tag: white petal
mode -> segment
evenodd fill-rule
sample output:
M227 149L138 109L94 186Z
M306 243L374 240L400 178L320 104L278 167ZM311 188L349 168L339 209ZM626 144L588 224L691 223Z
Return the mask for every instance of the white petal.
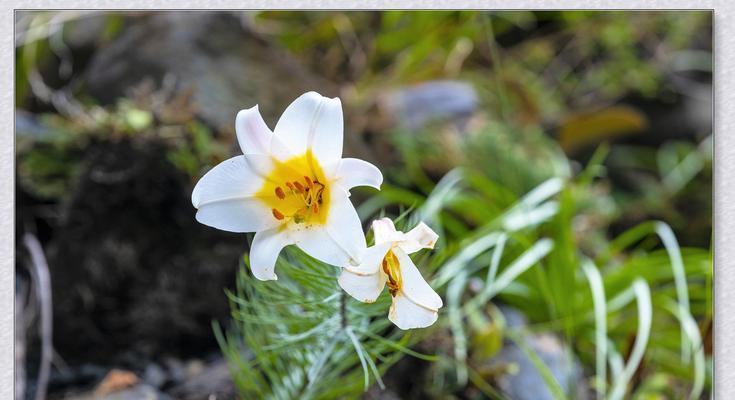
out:
M255 277L260 280L276 280L275 268L275 264L279 254L284 247L292 243L287 234L288 230L282 230L278 227L264 231L260 231L256 233L252 243L249 256L251 269Z
M403 240L403 233L396 230L394 225L391 219L387 218L381 218L381 219L373 221L372 228L374 233L375 243L377 244L389 242L394 242L398 241Z
M285 161L295 156L288 146L283 143L274 133L271 137L269 151L270 155L281 161Z
M339 98L330 99L322 96L315 92L308 92L299 97L287 107L277 124L274 131L275 135L290 148L293 154L300 155L311 149L322 167L334 165L341 159L343 143L343 118L341 104ZM335 171L325 171L330 177Z
M196 214L196 219L202 224L226 231L243 233L259 231L272 228L278 225L278 221L273 217L270 210L259 200L255 198L245 198L243 199L226 200L207 203L200 208Z
M338 188L333 189L330 194L330 208L326 228L329 234L351 258L347 261L356 264L360 256L366 249L365 234L363 230L362 223L355 208L348 197L350 193L342 191Z
M360 220L355 209L344 192L333 188L330 194L329 214L325 225L306 227L296 224L290 224L291 234L298 247L311 256L326 263L340 267L349 264L357 264L359 256L366 250L366 244Z
M273 134L263 120L257 105L249 109L241 110L236 117L236 128L237 138L243 154L268 154L270 150L270 144Z
M402 286L401 290L405 296L415 303L426 308L433 310L437 310L443 306L442 299L429 285L424 279L418 269L408 255L400 249L394 249L394 253L399 261L402 281Z
M274 167L274 160L272 156L267 154L247 154L243 156L248 169L256 176L260 178L260 186L257 188L260 189L264 181L272 171Z
M254 171L246 160L245 156L237 156L224 161L213 168L204 175L197 183L192 193L192 203L195 208L199 208L208 203L237 199L243 199L250 196L261 188L263 184L263 180L260 175Z
M399 247L404 250L407 254L411 254L422 249L433 249L436 242L439 236L429 227L425 223L421 222L418 225L408 232L404 234L404 240L399 243Z
M381 244L375 245L368 248L360 255L357 265L349 265L351 264L344 265L344 268L357 275L370 275L375 274L379 271L383 260L388 251L391 247L391 243L383 243Z
M428 309L416 304L399 292L394 298L389 313L389 320L393 322L397 327L404 330L418 328L424 328L433 324L438 318L438 311Z
M340 161L335 173L337 182L343 187L348 190L356 186L369 186L379 190L383 180L382 174L377 167L370 163L359 159L351 158L345 158Z
M386 279L386 275L379 270L372 274L366 275L356 274L345 268L343 268L339 277L338 282L341 288L351 296L357 300L362 302L369 303L375 302L384 288Z
M336 266L342 266L352 258L333 237L331 237L324 226L308 228L301 227L297 224L291 224L289 227L291 236L298 247L306 253L318 260Z

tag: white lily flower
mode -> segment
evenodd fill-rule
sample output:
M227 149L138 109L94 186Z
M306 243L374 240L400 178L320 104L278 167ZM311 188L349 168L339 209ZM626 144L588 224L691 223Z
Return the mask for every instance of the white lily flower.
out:
M373 165L362 160L342 157L343 141L343 115L339 98L329 99L312 91L301 96L288 106L272 132L264 122L256 106L239 112L236 118L236 131L239 144L244 154L224 161L205 174L196 185L192 194L192 203L197 210L196 219L205 225L232 232L256 232L250 251L250 262L253 273L259 280L276 280L275 264L282 247L294 244L316 259L337 266L351 263L367 248L360 220L349 198L349 189L356 186L369 186L379 189L383 179L381 172Z
M408 255L422 249L432 249L439 236L422 222L410 231L406 233L396 230L392 221L386 218L372 222L375 239L375 245L366 249L358 266L345 265L338 280L340 286L349 294L360 301L370 303L376 300L386 284L392 297L392 303L389 313L389 319L401 329L423 328L431 325L438 319L438 311L443 305L442 299L423 278L416 266Z

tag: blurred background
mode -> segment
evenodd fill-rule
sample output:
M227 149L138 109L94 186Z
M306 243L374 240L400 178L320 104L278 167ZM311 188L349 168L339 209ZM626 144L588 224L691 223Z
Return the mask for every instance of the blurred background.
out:
M16 12L16 392L20 400L46 391L49 398L231 398L237 393L212 330L212 320L228 325L230 310L224 288L233 288L241 254L248 249L245 236L217 231L196 223L189 197L195 181L211 167L239 152L233 131L236 112L257 104L271 128L286 105L308 89L342 99L345 115L345 155L367 159L383 169L387 185L383 192L355 192L353 202L369 201L360 211L366 222L380 208L397 211L418 204L445 174L459 166L487 183L487 198L480 203L456 202L453 212L443 217L448 239L457 241L483 224L487 213L527 193L551 177L586 180L572 190L577 206L568 219L573 252L596 257L627 240L626 232L647 221L661 220L671 227L685 260L692 310L708 361L711 357L712 113L712 14L704 11L634 12L600 11L499 12L451 11L325 12L136 12ZM677 324L634 375L634 398L684 398L694 379L677 355L679 328ZM479 382L450 385L415 378L423 387L409 390L398 385L365 394L365 398L483 398ZM514 314L537 333L554 332L551 316L517 294L497 302L516 306ZM534 379L503 386L504 374L523 380L526 369L491 368L489 382L508 398L543 399L547 392L516 390ZM592 336L575 340L567 330L564 342L585 377L595 370ZM660 240L648 237L618 261L667 255ZM674 283L649 281L654 299L672 296ZM395 364L388 376L424 373L413 361ZM620 333L621 355L627 359L636 329ZM428 354L446 338L439 332L420 344ZM539 351L554 351L555 342L541 335ZM482 342L471 341L469 352L488 350ZM708 362L705 384L708 389L712 371ZM495 350L486 354L487 360L504 355ZM584 389L575 397L592 398Z

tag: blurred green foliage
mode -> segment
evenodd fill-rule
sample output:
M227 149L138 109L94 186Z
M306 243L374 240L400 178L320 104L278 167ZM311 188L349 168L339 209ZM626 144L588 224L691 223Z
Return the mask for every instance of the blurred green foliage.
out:
M667 12L583 11L501 12L451 11L323 12L263 11L254 16L254 26L260 33L272 37L322 74L335 81L354 87L359 98L369 98L374 91L432 79L461 78L473 82L483 98L483 110L509 123L543 123L556 121L568 111L609 104L631 92L651 97L659 94L667 75L675 71L677 65L692 64L690 48L695 40L707 42L712 37L691 35L711 27L711 13L704 11Z
M168 159L194 181L210 167L225 159L229 154L229 148L213 136L209 128L192 117L177 99L156 109L129 99L122 99L113 108L91 107L75 118L67 118L53 114L45 114L40 121L44 130L40 134L31 132L20 132L17 139L18 175L24 190L48 200L61 200L72 194L75 175L83 162L85 153L89 147L99 143L114 143L122 141L131 141L145 146L155 142L165 145ZM169 108L171 104L180 107L175 114L171 114Z

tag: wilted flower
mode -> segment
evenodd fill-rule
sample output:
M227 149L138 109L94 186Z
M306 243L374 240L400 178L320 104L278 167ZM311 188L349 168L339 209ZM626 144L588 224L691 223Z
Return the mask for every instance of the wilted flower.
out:
M250 251L250 261L253 274L260 280L276 280L275 263L282 248L293 243L318 260L337 266L348 264L363 252L366 246L360 220L349 198L349 189L356 186L371 186L379 189L383 179L380 171L370 163L354 158L342 158L343 138L343 119L340 99L329 99L312 91L301 96L288 106L279 120L273 132L267 127L256 106L239 112L236 118L237 137L244 155L233 157L217 165L200 179L192 193L192 203L198 210L195 218L203 224L231 232L256 232Z
M407 233L397 231L390 219L385 218L373 222L372 226L375 238L375 245L365 250L358 266L345 265L338 280L340 286L353 297L362 302L374 302L387 284L393 302L389 312L389 319L401 329L423 328L431 325L438 319L438 311L443 305L442 300L423 278L416 266L408 255L423 249L432 249L439 236L422 222Z

